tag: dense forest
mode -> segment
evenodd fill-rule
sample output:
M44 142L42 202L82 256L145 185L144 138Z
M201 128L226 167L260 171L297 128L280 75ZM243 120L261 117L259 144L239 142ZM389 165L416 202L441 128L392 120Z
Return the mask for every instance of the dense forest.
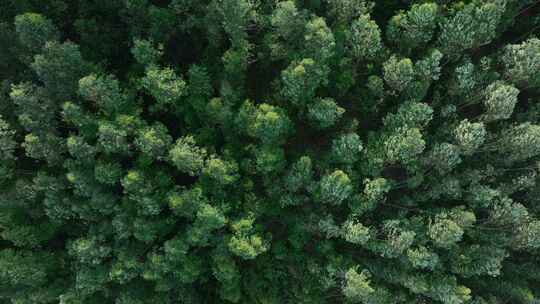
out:
M362 303L367 304L415 303L470 304L540 303L540 1L530 0L0 0L0 303L120 304L197 303L282 304Z

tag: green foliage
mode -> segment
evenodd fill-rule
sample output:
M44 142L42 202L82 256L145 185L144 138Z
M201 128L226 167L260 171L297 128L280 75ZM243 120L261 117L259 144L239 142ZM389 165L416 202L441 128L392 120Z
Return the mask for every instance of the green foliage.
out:
M28 59L31 59L33 55L40 53L45 45L46 42L51 41L57 41L59 37L58 30L50 20L39 14L33 13L26 13L15 17L14 21L16 33L18 37L19 42L27 53Z
M506 46L504 53L501 58L506 68L505 73L506 78L515 84L524 87L535 87L540 85L540 59L540 40L536 38L532 38L519 44Z
M345 296L349 300L354 303L363 303L370 302L370 298L375 292L374 288L370 286L370 273L364 270L359 273L355 268L350 268L345 274L345 279L346 283L343 288L343 292Z
M454 304L537 303L540 299L540 105L540 51L538 5L532 0L403 1L336 0L268 1L244 0L126 0L122 1L7 0L0 3L0 303L34 304L265 303L365 303L376 304L433 303Z
M154 46L152 41L147 40L135 39L131 52L137 62L145 66L149 66L157 63L157 62L162 55L163 51L161 50L162 46L160 46L157 48Z
M184 136L186 137L179 138L169 152L169 159L176 167L179 170L190 175L199 175L204 166L204 163L206 155L206 150L203 148L197 146L193 137L191 136Z
M503 119L508 119L512 114L515 106L517 102L517 97L520 91L512 86L510 86L499 82L495 82L487 87L485 93L485 99L484 104L486 108L485 120L489 121Z
M424 151L426 144L418 128L405 129L407 128L401 128L396 131L396 134L389 137L385 142L386 157L391 162L399 161L405 164L409 163L415 160L417 155Z
M292 123L284 110L279 107L264 103L255 108L250 102L246 101L243 106L243 109L246 113L245 121L240 122L245 124L246 132L251 136L258 139L263 143L268 144L279 143L286 139L292 128ZM241 111L240 114L244 114Z
M127 103L126 96L123 95L119 86L119 82L111 75L103 76L97 76L93 74L79 79L79 94L85 99L93 103L100 108L101 108L106 115L110 115L122 111Z
M399 92L407 88L407 87L413 79L414 75L414 69L412 61L409 58L399 59L393 55L389 60L384 63L383 67L383 71L384 79L390 88Z
M311 58L307 58L300 61L293 61L288 68L282 71L281 76L283 84L282 92L281 92L284 97L295 105L302 106L313 98L318 87L327 83L326 75L327 71Z
M439 6L435 3L425 3L423 4L413 4L411 8L405 12L401 12L397 15L393 16L389 23L387 30L387 38L400 49L409 51L426 45L432 38L437 26Z
M252 259L268 250L268 245L254 230L253 224L254 222L253 218L248 217L239 220L231 224L231 227L233 234L228 242L229 251L233 254L243 259L248 260Z
M353 21L348 39L349 46L352 57L357 59L364 60L372 59L378 56L382 50L382 46L380 29L374 21L370 19L370 15L362 15Z
M495 0L497 1L473 2L465 5L461 8L456 9L455 13L448 17L444 18L441 24L441 32L438 42L444 54L451 54L454 56L461 51L472 48L476 48L489 43L496 37L499 24L505 11L507 1L503 0Z
M357 161L363 148L362 143L359 136L355 133L350 133L341 136L333 141L331 151L331 157L335 162L342 163L351 164Z
M469 155L473 153L483 144L486 139L486 131L483 123L472 123L465 119L459 123L454 132L456 141L458 145L463 153Z
M329 98L324 98L316 101L308 110L308 117L311 123L314 127L319 129L323 129L331 127L336 124L343 115L346 110L337 105L335 101Z
M55 41L50 41L45 44L42 52L34 57L34 61L31 63L31 67L35 72L50 94L59 99L65 101L74 96L78 86L78 81L90 70L89 65L82 57L79 48L76 44L69 42L59 43Z
M319 183L318 200L324 203L334 205L339 205L351 195L352 191L352 187L350 179L347 174L340 170L337 170L332 173L323 176Z
M152 64L146 71L146 76L141 81L143 88L148 91L151 96L155 98L158 108L165 109L174 109L182 96L185 95L186 87L185 81L180 77L170 68L166 68L162 69Z
M135 140L135 144L140 150L140 151L146 155L149 155L155 158L161 158L168 151L172 141L171 137L168 133L167 129L164 125L160 123L156 123L155 125L147 127L141 130Z

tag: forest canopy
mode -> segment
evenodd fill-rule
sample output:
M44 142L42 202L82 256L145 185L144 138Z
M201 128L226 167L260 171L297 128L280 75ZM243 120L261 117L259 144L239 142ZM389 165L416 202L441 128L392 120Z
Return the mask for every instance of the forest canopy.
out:
M0 303L33 304L276 303L352 303L375 304L424 303L461 304L540 303L540 2L531 0L55 0L1 0L0 11Z

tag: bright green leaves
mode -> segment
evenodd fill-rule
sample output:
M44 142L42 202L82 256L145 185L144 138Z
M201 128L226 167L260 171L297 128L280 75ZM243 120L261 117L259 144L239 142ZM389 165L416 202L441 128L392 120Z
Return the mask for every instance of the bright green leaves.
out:
M288 118L283 110L274 106L266 104L259 105L252 125L252 135L265 143L279 142L285 139L290 132L292 127L292 123Z
M355 133L348 133L341 136L332 141L331 158L334 162L339 163L352 164L358 160L363 149L362 143L359 136Z
M362 15L353 21L348 36L348 40L347 42L350 53L352 57L358 60L366 60L373 59L379 55L382 50L382 45L380 29L374 21L370 19L370 17L368 14Z
M185 136L178 139L169 152L169 160L178 170L192 176L202 176L215 184L223 186L230 185L238 179L238 165L232 160L224 160L219 158L214 155L208 155L205 149L196 145L195 139L191 136Z
M505 158L509 161L522 161L538 155L540 154L540 126L528 123L524 123L519 125L511 127L508 129L503 131L499 143L497 143L498 148L508 153Z
M414 268L421 269L434 270L439 263L440 258L436 253L429 251L425 246L421 246L417 248L411 248L407 250L407 258Z
M315 128L320 129L325 129L334 126L338 122L345 112L345 110L336 103L333 99L329 98L321 98L308 108L308 113L307 115L310 122Z
M501 82L494 82L487 87L484 92L485 97L484 104L486 112L483 118L486 121L490 121L508 119L512 114L517 101L517 97L519 93L519 90L512 86Z
M393 55L389 60L384 63L383 68L383 73L384 79L388 86L394 90L400 92L404 90L411 82L414 78L414 69L412 61L409 58L399 59Z
M142 86L156 99L158 109L174 109L181 97L186 94L186 83L181 77L177 76L173 69L169 68L160 68L152 64L146 71L146 76L141 81Z
M414 102L406 102L399 107L396 114L390 113L383 119L383 122L386 127L392 130L396 130L400 128L418 128L422 129L426 127L433 117L433 109L428 105L424 103Z
M307 103L315 96L315 92L319 86L324 85L328 82L326 77L327 71L310 58L299 61L293 61L286 69L282 71L281 76L283 86L281 90L281 94L294 105L302 107Z
M206 160L205 166L202 172L204 176L210 178L214 182L221 186L229 185L233 184L238 178L238 165L233 161L228 161L215 157L211 157Z
M409 1L328 0L289 1L221 0L32 1L10 1L0 16L0 193L0 302L33 303L185 303L406 303L533 302L537 296L539 235L538 194L540 131L538 124L539 39L527 37L537 24L531 0Z
M254 231L254 218L244 218L232 223L231 227L233 234L228 243L228 248L231 253L242 258L242 259L249 260L253 259L257 256L267 251L269 246L265 240Z
M157 158L158 159L164 156L168 151L172 141L172 137L168 134L168 130L162 123L157 123L152 126L147 127L140 130L136 139L135 140L135 144L141 152L153 158Z
M428 231L429 236L438 247L446 248L450 247L461 240L463 236L464 232L462 228L455 222L453 220L442 217L436 218L434 222L429 226Z
M359 245L363 245L370 239L371 235L370 229L360 223L355 222L351 220L347 220L343 225L341 229L342 229L342 233L343 237L347 242Z
M185 136L178 139L171 150L169 152L169 157L171 162L175 165L177 169L192 176L199 175L202 170L204 166L204 161L207 153L205 149L201 148L196 145L195 140L192 136Z
M264 103L255 107L250 101L244 102L237 118L238 123L243 128L245 128L245 132L249 135L260 140L263 144L273 144L283 142L292 130L292 123L284 110L279 107Z
M202 204L196 214L195 220L193 224L187 233L187 241L190 245L197 246L204 246L208 244L209 240L212 235L212 231L216 230L224 226L227 220L219 209L208 204Z
M366 270L364 270L358 273L357 268L350 268L345 274L345 284L343 287L342 291L346 298L353 303L370 303L370 297L375 293L375 289L371 286L370 281L371 274Z
M415 232L406 228L400 220L388 220L383 223L382 231L386 238L382 241L376 241L372 244L369 244L371 249L372 250L379 253L382 257L389 258L394 258L400 256L410 248L415 240L416 236Z
M323 64L334 54L335 48L335 40L332 32L327 26L324 18L316 17L307 22L304 37L304 43L303 47L305 48L303 54L304 58L311 58L319 64Z
M387 158L390 162L394 162L398 161L407 164L412 162L417 158L415 157L424 151L426 144L419 129L415 128L406 129L404 128L399 128L395 134L390 136L384 143Z
M221 211L214 207L208 204L203 204L199 210L197 211L195 225L202 227L206 230L209 231L218 229L222 227L226 224L226 220L224 216Z
M350 204L353 214L357 214L360 215L366 212L374 209L380 202L384 202L386 199L386 195L391 189L391 183L387 180L383 178L375 178L373 179L368 179L364 180L364 189L360 195Z
M387 36L389 40L399 48L408 52L412 50L423 46L429 42L432 38L437 25L438 13L438 5L435 3L425 3L423 4L414 4L408 11L399 13L399 14L392 17L387 28Z
M488 1L486 2L473 2L466 5L451 16L444 18L441 24L441 33L438 40L442 52L449 55L458 54L466 49L475 48L490 42L497 34L496 29L500 22L506 6L506 1Z
M137 62L145 67L145 75L139 81L140 87L155 99L156 103L151 108L152 111L174 111L178 109L180 105L180 101L188 92L187 84L181 76L177 75L177 72L173 68L159 66L158 62L163 55L163 45L155 46L152 40L147 40L135 39L132 47L131 52Z
M110 154L114 153L125 154L129 152L130 145L129 144L128 133L126 130L118 128L116 124L104 121L99 125L98 134L98 143L100 148L105 152Z
M519 44L513 44L506 46L501 59L505 66L505 77L514 84L520 87L535 87L540 86L540 39L536 38L531 38Z
M454 133L455 138L457 143L461 150L464 154L469 155L475 152L485 141L487 132L486 131L483 123L472 123L465 119L455 128Z
M347 174L339 170L337 170L332 173L324 176L320 180L316 196L317 200L323 203L333 205L339 205L349 197L352 193L353 187L352 189L351 181Z

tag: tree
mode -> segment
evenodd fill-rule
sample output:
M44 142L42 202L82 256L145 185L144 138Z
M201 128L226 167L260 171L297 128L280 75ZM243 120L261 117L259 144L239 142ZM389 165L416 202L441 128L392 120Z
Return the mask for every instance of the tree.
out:
M397 15L393 16L390 21L387 30L387 38L391 41L399 48L409 52L414 49L421 47L431 40L437 25L439 6L435 3L425 3L423 4L413 4L409 10L405 12L401 12Z
M195 140L192 136L184 136L186 137L179 138L169 152L169 158L173 165L179 170L190 175L199 175L202 170L204 166L204 162L207 154L205 149L197 146Z
M446 54L458 53L464 50L472 48L476 48L489 43L496 35L496 29L500 22L506 7L506 1L491 1L483 3L471 3L466 5L459 9L451 16L444 18L441 24L441 33L437 42L441 46L441 50Z
M396 134L389 137L385 142L386 155L389 161L393 162L398 161L402 162L406 164L414 161L416 156L424 151L426 145L419 130L416 128L405 129L407 128L401 128L397 130Z
M520 44L507 45L501 58L506 68L505 77L515 84L521 87L534 87L540 85L540 76L538 71L540 64L540 56L538 55L540 47L540 40L536 38L532 38Z
M347 134L344 134L332 141L331 157L335 162L342 163L351 164L357 161L363 149L362 143L359 136L355 133L351 133Z
M316 101L308 110L308 117L311 123L314 127L319 129L323 129L331 127L338 122L343 115L346 110L337 105L335 101L329 98L324 98Z
M34 13L26 13L15 17L14 21L15 25L15 29L19 42L22 46L26 56L29 56L24 60L30 62L33 56L40 53L45 45L46 42L51 41L57 41L59 38L59 32L53 23L42 15Z
M414 71L413 64L411 60L407 58L399 59L393 55L389 60L385 62L383 66L384 72L383 71L384 79L389 87L399 92L404 90L410 83L413 79L414 75Z
M35 304L266 303L441 303L445 304L534 303L540 301L540 119L540 72L537 6L534 0L402 1L341 0L277 1L239 0L127 0L121 1L11 0L0 3L0 303Z
M173 109L177 106L180 99L186 92L186 83L181 77L177 76L171 68L166 68L162 69L154 65L152 65L147 68L146 75L141 81L142 87L149 92L150 95L156 99L156 108L165 110L168 109Z
M345 297L349 299L355 303L364 303L369 301L371 295L375 293L375 291L370 285L370 280L369 282L370 275L368 271L357 272L356 268L350 268L345 274L346 285L344 286L343 291Z
M512 86L504 84L505 83L495 82L487 87L485 92L486 98L484 102L486 109L485 120L489 121L503 119L508 119L512 114L515 106L517 102L517 97L519 93L519 90Z
M156 123L154 126L150 126L143 129L139 132L138 136L135 141L136 146L141 150L141 152L150 156L153 158L159 158L163 157L169 149L170 144L171 146L172 138L168 133L167 129L164 125L160 123Z
M358 17L352 24L348 39L351 56L360 60L372 59L379 55L382 50L382 45L380 29L374 21L370 19L370 16L366 14Z
M33 61L30 66L43 83L50 94L62 101L66 101L73 97L77 89L79 79L88 74L91 69L89 64L82 58L79 48L76 44L69 42L59 43L55 41L48 41L45 45L41 53L35 56Z
M126 96L122 92L119 86L118 80L116 80L112 75L102 76L97 76L93 74L80 79L78 92L83 98L94 103L107 115L111 115L125 110L128 101Z
M337 170L332 173L324 176L319 183L319 187L317 199L321 202L333 205L339 205L351 195L352 189L351 182L347 174L342 171Z
M457 143L460 148L464 154L468 155L472 154L476 150L484 143L486 135L486 131L483 123L472 123L465 119L456 127L454 132Z

